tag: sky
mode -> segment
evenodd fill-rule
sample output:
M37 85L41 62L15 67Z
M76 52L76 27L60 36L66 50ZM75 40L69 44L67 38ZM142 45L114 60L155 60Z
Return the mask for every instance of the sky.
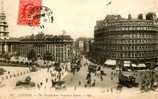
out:
M43 5L49 7L53 12L54 19L54 23L44 23L45 27L42 31L47 34L60 35L62 35L63 31L66 31L65 34L70 35L74 38L83 37L93 37L94 33L94 27L96 23L97 20L101 20L104 19L107 14L119 14L124 17L128 17L128 14L132 14L132 17L137 17L137 14L141 13L145 14L150 11L156 12L158 16L158 0L43 0L42 6ZM21 25L17 25L19 6L19 0L3 0L4 4L4 9L6 13L9 27L10 37L16 37L29 35L33 34L37 34L38 31L41 31L40 28L36 27L25 26ZM107 6L105 5L110 1L112 1L111 5Z

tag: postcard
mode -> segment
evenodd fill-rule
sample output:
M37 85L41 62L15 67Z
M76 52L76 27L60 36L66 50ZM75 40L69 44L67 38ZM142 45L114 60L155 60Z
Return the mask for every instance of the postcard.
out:
M141 99L157 99L158 85L158 0L0 0L0 99Z

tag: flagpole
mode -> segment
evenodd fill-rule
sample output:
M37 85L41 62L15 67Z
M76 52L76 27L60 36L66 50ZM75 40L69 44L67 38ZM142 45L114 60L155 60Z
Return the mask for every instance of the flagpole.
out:
M109 1L106 5L107 12L107 16L108 14L112 14L110 12L110 6L112 2L113 1Z

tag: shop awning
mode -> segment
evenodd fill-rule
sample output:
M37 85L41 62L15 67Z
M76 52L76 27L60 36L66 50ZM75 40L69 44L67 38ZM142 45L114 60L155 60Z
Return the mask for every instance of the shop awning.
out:
M124 64L124 67L130 67L130 64Z
M137 67L146 67L146 65L144 64L138 64Z
M116 60L112 60L108 59L110 60L106 60L104 64L109 65L116 65Z
M136 64L132 64L132 67L137 67L137 65Z

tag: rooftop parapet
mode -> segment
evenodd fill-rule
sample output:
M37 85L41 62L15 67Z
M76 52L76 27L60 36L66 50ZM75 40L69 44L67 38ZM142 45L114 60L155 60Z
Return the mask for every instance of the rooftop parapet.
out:
M139 14L138 17L139 18L132 18L132 17L129 13L128 18L123 18L119 15L107 15L104 20L100 20L96 22L95 30L100 29L104 29L105 27L109 27L116 26L114 27L123 26L151 26L158 27L158 19L156 18L156 14L150 12L146 14L146 19L143 18L143 14Z

